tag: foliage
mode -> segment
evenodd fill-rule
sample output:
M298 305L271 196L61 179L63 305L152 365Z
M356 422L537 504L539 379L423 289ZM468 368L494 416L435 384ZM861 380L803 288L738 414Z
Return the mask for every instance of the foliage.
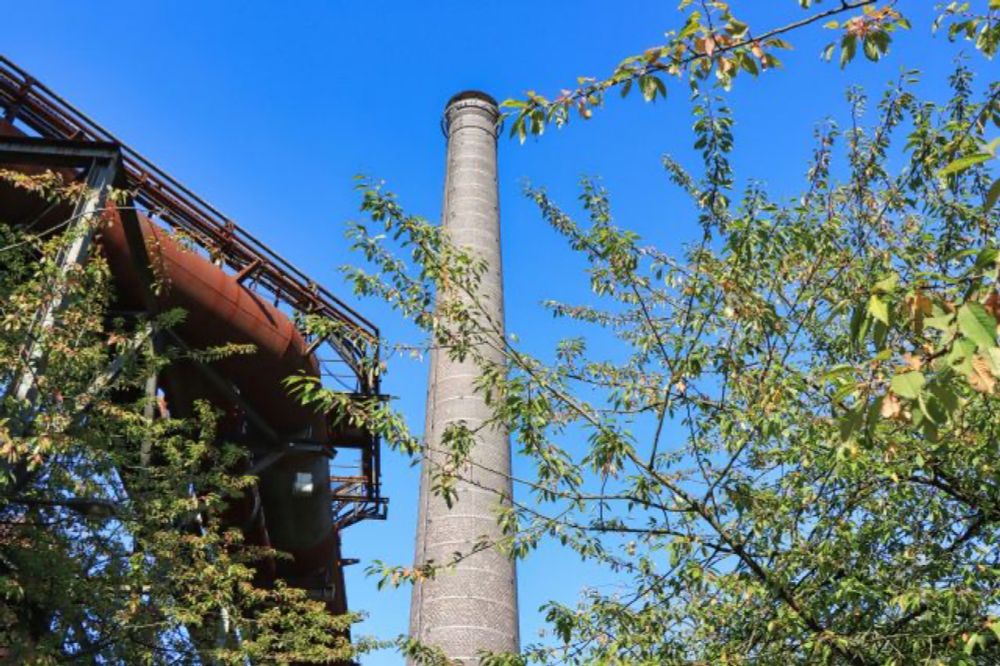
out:
M831 7L820 9L821 1L798 0L799 7L810 13L805 17L757 32L734 14L733 3L719 0L681 0L677 9L685 16L681 26L666 33L664 43L623 59L607 78L579 77L576 88L563 90L551 99L529 89L524 99L507 99L503 105L511 119L509 132L523 143L528 135L541 135L550 123L560 128L570 121L574 109L581 118L590 119L595 108L602 106L608 90L617 89L623 98L636 88L648 103L667 96L669 78L686 79L690 87L695 88L712 79L727 90L741 73L755 78L767 71L782 67L777 53L794 47L784 36L822 22L825 29L838 31L841 37L823 49L822 57L829 61L836 55L842 68L854 60L860 50L868 60L877 61L887 54L896 31L911 29L910 21L901 13L899 0L847 0L831 3ZM991 58L1000 44L1000 1L980 0L976 2L951 2L938 5L939 14L932 28L947 27L948 38L953 41L961 37L973 42L977 50Z
M155 352L145 331L156 333L176 324L184 314L170 311L152 320L120 318L112 314L110 276L99 252L64 276L57 263L61 252L81 230L67 220L64 234L44 234L0 224L0 386L6 395L0 416L0 652L11 663L40 664L66 663L143 664L184 663L328 663L355 655L345 634L354 617L334 617L302 591L283 586L257 587L254 563L275 553L243 544L242 533L224 518L229 503L245 493L254 480L239 472L246 451L217 437L215 412L205 403L191 419L173 418L144 397L146 377L178 359L180 352L165 347ZM87 194L77 186L64 186L58 176L3 173L4 180L61 204ZM8 389L29 368L23 356L31 341L40 346L37 403L18 402ZM37 313L63 288L68 300L48 330L38 327ZM245 350L234 346L191 352L195 358L212 360Z
M948 39L954 41L961 37L974 43L975 48L991 58L995 55L1000 44L1000 2L996 0L989 0L984 12L980 3L976 8L981 11L973 11L973 3L965 1L952 1L940 7L941 13L933 26L936 31L942 24L948 23Z
M614 221L608 195L595 181L584 180L580 200L587 222L578 222L538 187L525 190L545 220L586 263L591 299L584 303L545 303L566 334L547 361L497 332L477 306L477 264L429 222L407 213L379 182L362 182L362 208L371 219L354 224L349 235L373 269L347 269L359 294L383 298L428 333L427 343L480 365L479 389L494 411L492 425L507 428L534 475L516 479L515 501L499 518L507 537L495 545L524 558L545 539L557 542L613 575L613 589L588 589L575 606L555 600L545 607L552 637L518 655L489 655L483 663L718 664L992 664L1000 660L1000 486L997 482L997 382L1000 375L997 209L987 132L1000 124L1000 85L991 82L984 96L974 94L972 71L961 65L951 79L952 97L943 105L917 99L911 91L916 74L904 73L869 113L865 93L849 91L850 125L821 124L803 192L795 201L776 201L754 182L737 193L729 160L733 144L731 112L719 98L699 91L694 97L695 143L703 159L697 174L668 156L663 164L673 183L695 203L700 238L680 257L669 256ZM372 570L391 586L434 574L433 570L379 565ZM431 471L441 493L463 465L451 464ZM442 444L461 462L471 443L457 436ZM505 363L489 362L486 347L501 349Z

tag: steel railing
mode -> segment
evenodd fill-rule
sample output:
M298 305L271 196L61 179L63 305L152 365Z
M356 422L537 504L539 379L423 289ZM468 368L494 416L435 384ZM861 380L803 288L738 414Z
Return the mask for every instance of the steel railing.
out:
M377 358L379 335L378 329L361 315L202 198L102 127L4 56L0 55L0 104L5 110L5 119L11 122L18 121L43 137L109 142L120 144L129 189L137 203L171 227L183 232L214 258L220 259L242 279L252 280L255 290L268 292L274 301L287 306L295 313L327 317L343 325L344 331L337 346L358 377L361 393L378 393L378 377L371 359Z
M379 395L379 332L377 327L201 197L126 144L4 56L0 55L0 105L5 120L45 138L113 143L120 146L127 187L136 204L145 209L148 214L187 236L213 259L230 270L237 279L299 316L321 316L336 322L332 339L324 341L332 346L350 368L357 383L355 391L362 396ZM335 488L333 512L340 528L366 518L384 518L386 502L380 491L380 447L377 438L369 434L364 445L352 444L347 448L361 449L363 475ZM343 375L334 371L324 371L323 375Z

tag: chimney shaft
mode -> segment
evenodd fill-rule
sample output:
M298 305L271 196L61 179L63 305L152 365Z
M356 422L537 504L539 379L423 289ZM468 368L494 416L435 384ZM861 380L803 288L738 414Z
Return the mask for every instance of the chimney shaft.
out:
M500 496L511 497L509 433L493 429L479 431L464 475L473 481L458 481L458 499L450 510L430 489L429 469L443 458L436 450L447 425L464 420L470 429L478 428L490 415L490 411L474 387L478 372L473 361L456 362L449 359L446 351L433 350L430 356L430 373L426 411L425 440L430 445L421 475L416 552L416 564L449 562L455 552L467 553L485 537L492 540L501 536L495 515ZM497 173L497 138L499 113L495 100L483 93L468 90L453 97L446 106L444 124L447 136L447 157L442 224L452 242L486 262L478 296L488 311L488 317L504 326ZM432 579L415 585L411 604L410 635L426 644L439 646L448 657L468 665L478 664L477 651L518 651L519 643L515 564L493 548L475 553ZM493 350L482 350L498 363L503 358Z

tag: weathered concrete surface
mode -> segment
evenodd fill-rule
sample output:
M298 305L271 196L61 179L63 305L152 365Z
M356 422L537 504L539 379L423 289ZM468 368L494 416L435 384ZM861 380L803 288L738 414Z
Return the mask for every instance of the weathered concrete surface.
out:
M488 306L490 318L504 325L497 175L497 151L498 111L495 101L484 93L466 92L454 96L446 106L447 160L442 224L453 242L486 261L488 269L481 280L479 299ZM411 604L410 635L428 644L439 646L451 659L473 666L478 650L518 650L519 640L515 564L494 549L479 551L438 576L415 586ZM430 491L429 468L442 456L433 452L425 460L421 480L415 564L450 561L455 552L467 553L482 538L492 539L501 535L495 518L500 495L511 497L509 433L495 429L479 433L465 475L472 482L458 482L458 499L451 509ZM473 387L478 371L473 361L455 362L436 350L431 353L425 438L435 450L448 423L464 421L474 429L489 417L489 409ZM495 351L490 360L502 360Z

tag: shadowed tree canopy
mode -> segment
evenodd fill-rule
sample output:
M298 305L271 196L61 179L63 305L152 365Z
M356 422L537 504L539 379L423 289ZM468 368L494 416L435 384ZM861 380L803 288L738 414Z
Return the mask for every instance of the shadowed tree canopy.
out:
M179 323L185 313L173 310L154 317L128 318L113 310L113 289L107 264L99 252L66 270L59 260L80 234L111 223L111 217L69 218L44 234L30 225L16 227L0 222L0 539L0 662L23 664L91 663L100 664L150 664L341 663L366 648L366 641L350 646L346 631L355 617L330 615L325 604L281 583L266 588L255 583L255 567L265 558L275 556L273 549L246 545L241 528L224 517L231 502L240 500L256 479L244 474L246 449L217 438L218 413L207 403L199 403L192 418L175 418L145 390L149 376L178 360L210 361L249 351L244 344L191 351L155 347L151 341L161 332ZM57 211L93 193L50 172L31 175L0 169L4 183L48 200ZM36 400L21 399L12 389L27 372L36 386ZM63 302L48 327L40 325L39 314L58 298ZM108 201L121 205L125 198L112 191Z

